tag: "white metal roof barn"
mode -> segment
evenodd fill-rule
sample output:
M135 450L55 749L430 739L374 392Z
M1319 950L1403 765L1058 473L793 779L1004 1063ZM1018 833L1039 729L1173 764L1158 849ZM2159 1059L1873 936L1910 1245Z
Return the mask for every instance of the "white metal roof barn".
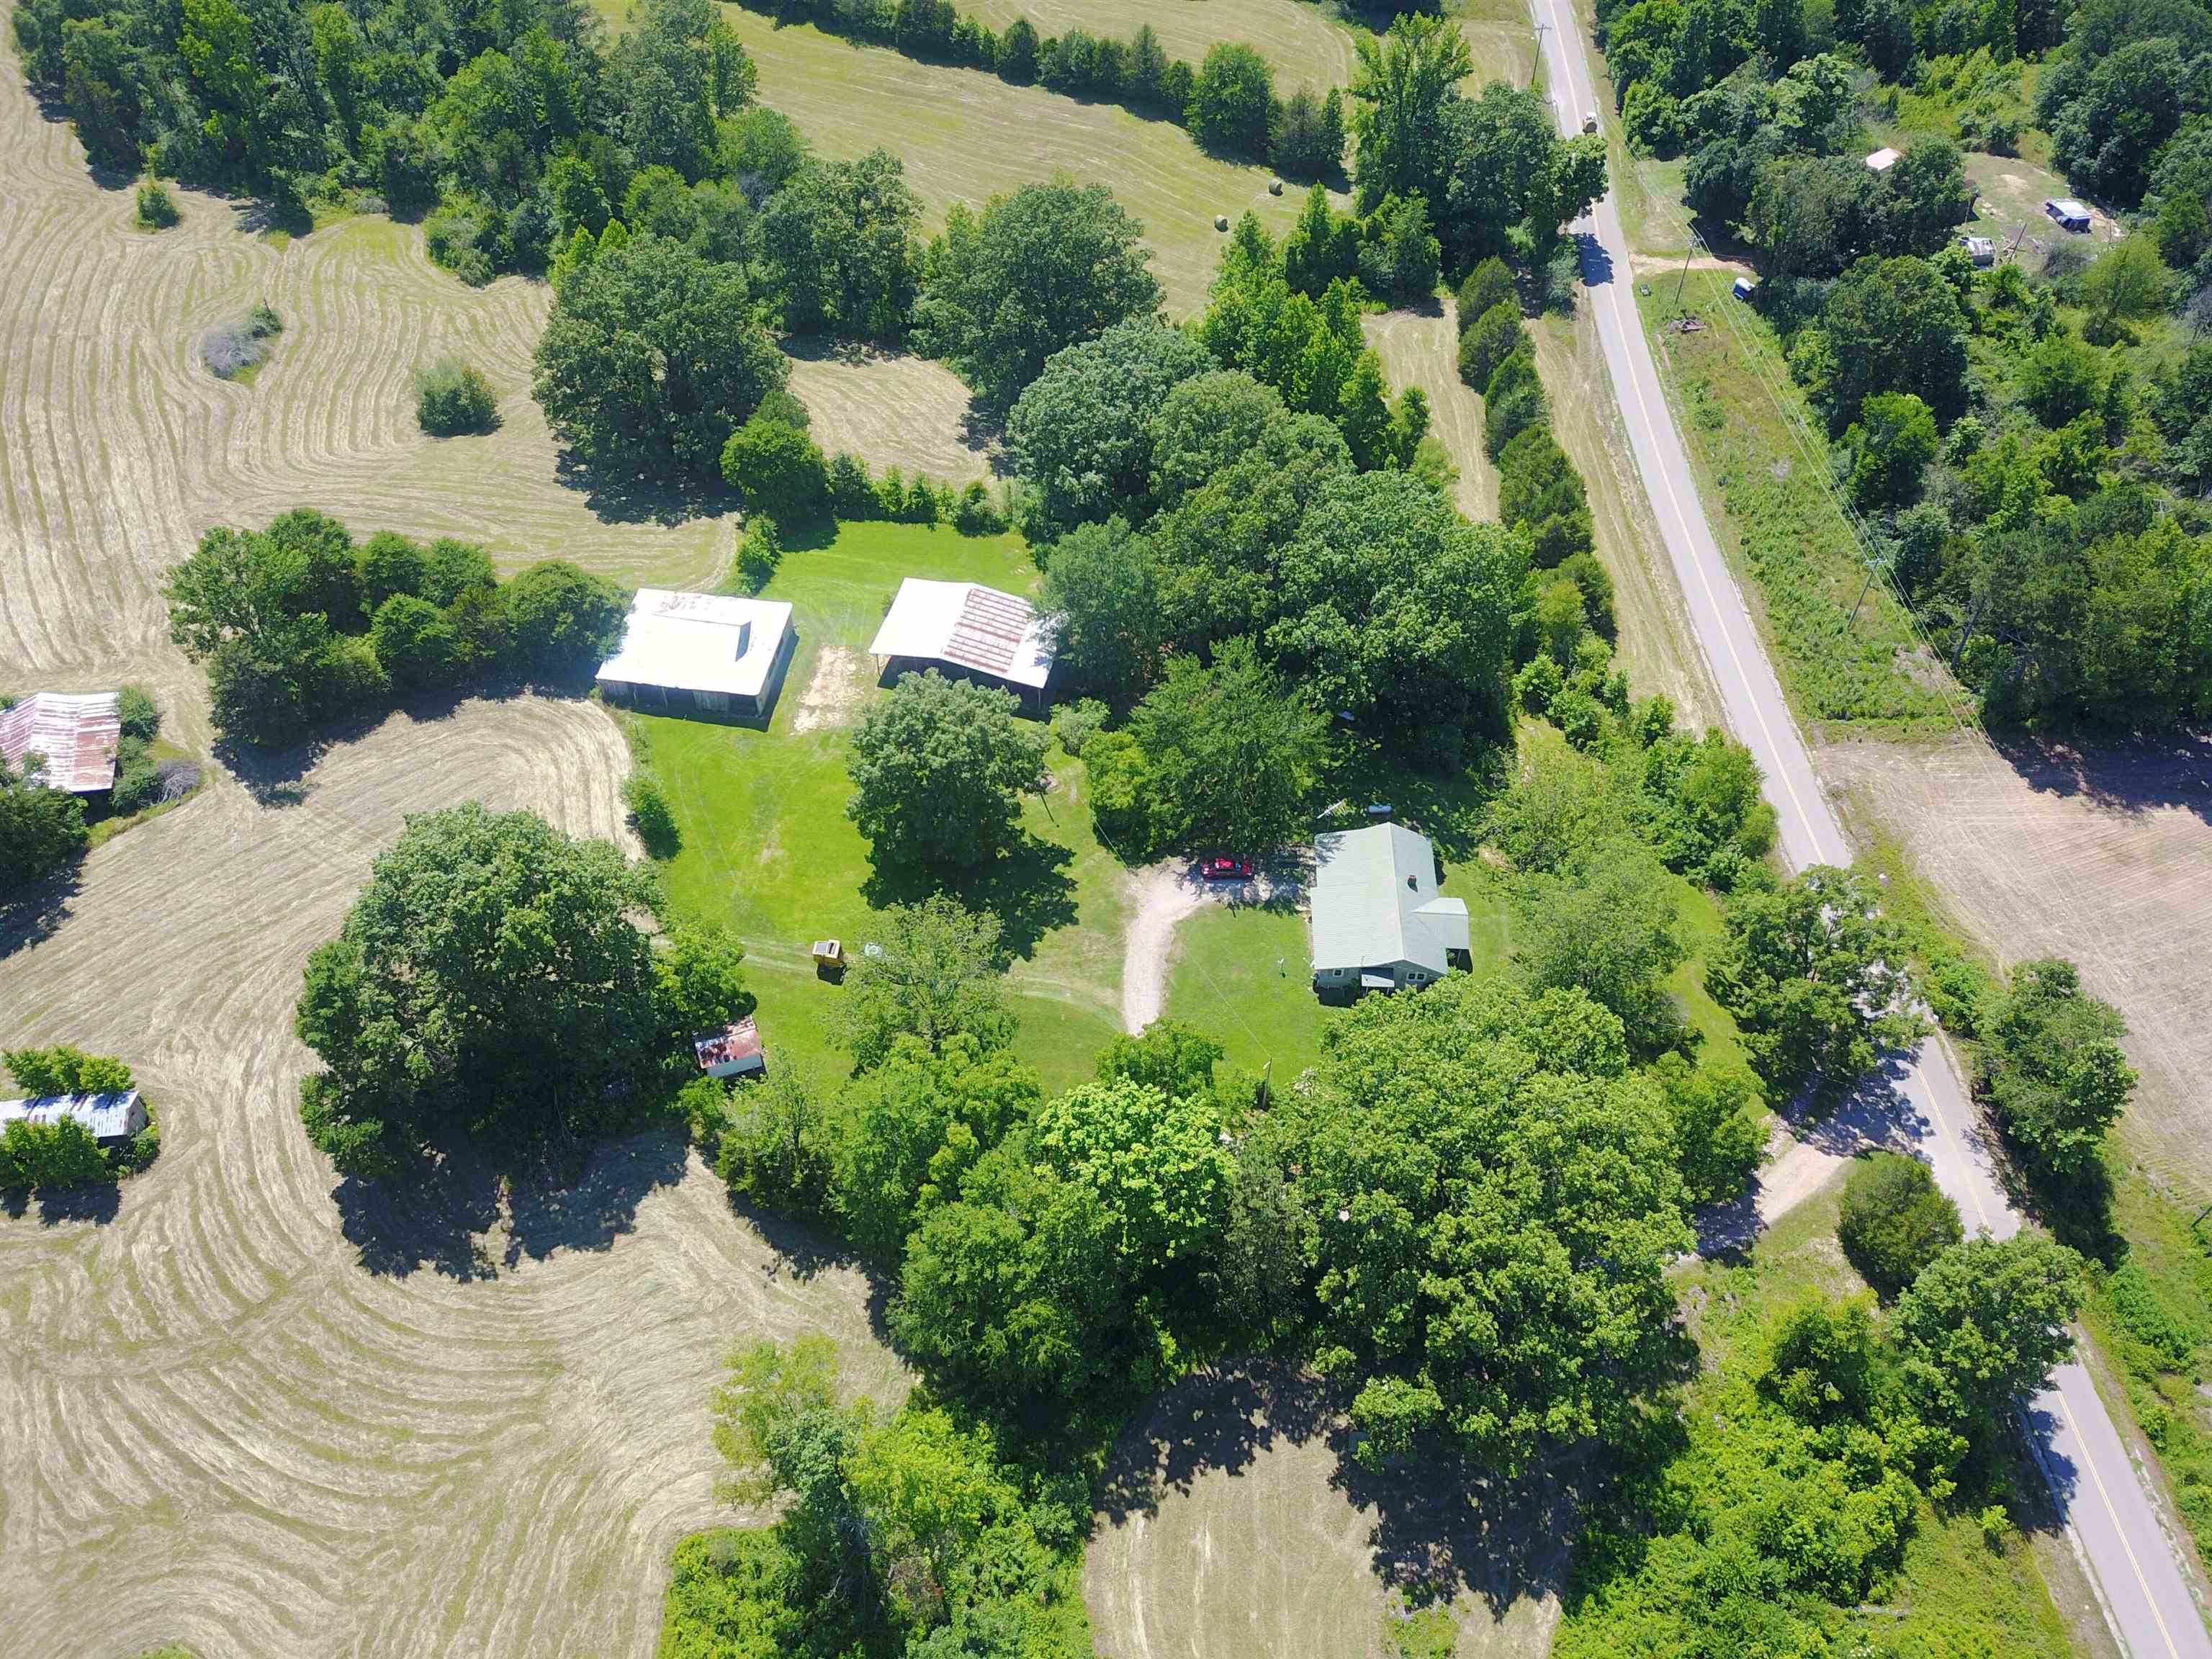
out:
M789 603L642 587L636 594L622 645L598 672L597 681L606 695L644 707L766 714L772 704L794 640Z
M869 650L877 659L940 664L1033 692L1042 692L1050 678L1054 660L1049 624L1027 600L976 583L909 579L904 580Z

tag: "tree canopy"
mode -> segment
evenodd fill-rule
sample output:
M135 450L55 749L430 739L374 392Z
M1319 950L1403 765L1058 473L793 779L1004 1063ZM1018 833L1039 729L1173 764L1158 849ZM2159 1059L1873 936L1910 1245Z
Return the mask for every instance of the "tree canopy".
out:
M1320 1364L1351 1388L1363 1462L1439 1444L1501 1472L1520 1468L1549 1445L1622 1431L1643 1398L1674 1374L1666 1261L1690 1243L1662 1107L1650 1085L1630 1071L1620 1022L1577 992L1552 991L1532 1000L1504 982L1450 978L1418 994L1364 1000L1330 1031L1312 1085L1284 1099L1301 1200L1316 1221Z
M992 409L1007 410L1055 352L1101 334L1113 325L1156 313L1162 297L1139 226L1103 185L1079 185L1063 179L1024 187L988 202L980 215L956 204L945 230L927 248L915 310L915 334L921 349L948 362Z
M599 256L562 285L536 356L536 394L554 431L588 465L619 474L645 477L670 471L696 480L719 481L723 447L769 392L785 385L788 367L756 319L750 290L738 267L711 263L685 246L645 235Z
M302 1085L302 1115L311 1136L344 1175L391 1175L415 1152L496 1131L530 1138L599 1127L624 1091L647 1085L672 1062L689 1067L688 1038L749 1008L731 951L678 957L667 978L641 925L661 903L656 879L606 842L569 839L528 811L493 813L476 803L411 818L396 846L379 858L338 935L311 954L295 1024L325 1066Z
M847 812L870 840L876 861L941 872L958 871L991 861L1018 840L1022 798L1042 792L1048 734L1042 727L1019 719L1012 695L931 671L902 676L890 696L872 704L853 735L848 764L855 788Z

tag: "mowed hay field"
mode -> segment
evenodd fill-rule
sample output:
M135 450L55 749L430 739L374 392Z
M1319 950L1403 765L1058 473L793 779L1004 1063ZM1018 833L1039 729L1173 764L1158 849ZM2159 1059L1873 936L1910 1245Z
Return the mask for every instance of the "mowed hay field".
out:
M104 1212L0 1213L0 1645L22 1654L106 1656L182 1639L206 1656L649 1654L673 1540L718 1518L707 1402L730 1343L813 1329L839 1339L855 1382L891 1398L902 1373L870 1334L866 1285L835 1268L800 1279L674 1139L645 1135L600 1150L572 1185L499 1195L465 1179L404 1208L337 1186L297 1123L296 1086L310 1060L289 1029L301 968L410 814L470 798L538 808L569 831L619 836L626 750L615 723L593 705L517 697L419 723L400 715L333 750L265 805L226 773L197 799L94 851L47 937L0 936L0 1044L70 1041L133 1063L163 1118L164 1154ZM207 527L315 503L355 525L482 537L508 566L555 553L624 577L702 582L724 566L733 526L605 520L562 479L525 385L544 290L514 281L472 292L426 264L417 231L362 220L282 245L245 233L227 204L185 195L185 225L155 237L131 229L130 195L99 189L67 131L38 118L10 54L0 60L0 685L157 685L179 737L205 740L201 677L167 642L157 578ZM415 431L408 378L445 349L461 349L500 388L506 425L493 437L434 443ZM197 362L198 334L266 297L287 321L276 356L250 387L216 383Z
M1147 24L1155 30L1167 55L1200 65L1211 46L1227 42L1251 46L1267 60L1273 71L1278 96L1286 96L1303 86L1321 89L1350 83L1355 62L1352 29L1312 0L979 0L970 9L987 25L1001 31L1019 16L1025 16L1045 35L1057 35L1076 27L1097 35L1128 40Z
M918 472L953 485L990 477L996 462L989 439L969 429L969 393L964 383L945 365L928 358L824 340L793 340L784 343L791 365L790 389L808 408L812 436L825 453L850 452L862 456L878 471L895 465L910 476Z
M2212 742L2184 737L2133 748L2017 750L2009 759L1964 736L1936 746L1836 740L1820 745L1820 768L1844 790L1856 815L1901 844L1917 872L1933 884L1984 949L2009 965L2043 955L2063 956L2078 963L2086 988L2117 1006L2131 1028L2125 1047L2142 1080L2119 1132L2129 1150L2156 1174L2203 1199L2212 1196L2212 1109L2204 1090L2212 1068Z
M1085 1595L1106 1659L1395 1658L1395 1626L1408 1607L1435 1599L1450 1607L1463 1659L1535 1659L1549 1650L1567 1559L1565 1504L1540 1475L1528 1495L1505 1497L1468 1488L1459 1476L1370 1478L1346 1460L1343 1424L1311 1381L1259 1364L1195 1375L1169 1391L1124 1435L1109 1477L1109 1507L1086 1556Z
M956 201L979 209L988 198L1064 173L1079 183L1104 183L1143 227L1171 318L1200 311L1225 238L1213 228L1216 214L1235 219L1250 207L1279 239L1296 217L1299 191L1270 196L1267 169L1214 161L1174 124L1141 118L1115 106L1082 102L1037 87L1015 87L979 70L920 63L890 49L852 43L804 25L780 27L756 13L726 4L722 12L759 67L760 98L793 118L820 155L849 160L879 146L901 157L933 229ZM618 26L623 8L615 0L602 8Z

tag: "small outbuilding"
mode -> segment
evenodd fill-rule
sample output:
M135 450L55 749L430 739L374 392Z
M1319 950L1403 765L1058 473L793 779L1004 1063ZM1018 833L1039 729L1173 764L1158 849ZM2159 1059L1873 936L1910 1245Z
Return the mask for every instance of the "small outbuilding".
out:
M1054 668L1052 626L1026 599L975 583L908 579L903 580L870 647L885 679L928 668L1012 691L1032 708L1042 708Z
M1967 253L1972 264L1978 267L1988 267L1995 263L1996 248L1994 240L1989 237L1962 233L1957 239L1958 246Z
M635 598L623 642L597 673L597 684L608 698L645 709L675 714L721 714L763 721L771 714L796 644L790 604L744 598L641 587Z
M1317 864L1310 894L1314 988L1321 994L1355 997L1369 990L1389 991L1425 985L1471 962L1470 921L1464 901L1438 893L1435 850L1428 838L1399 823L1384 823L1354 830L1325 833L1316 837Z
M0 712L0 751L11 768L21 769L31 756L42 761L41 781L52 788L82 795L107 791L114 783L119 732L118 694L113 692L79 695L39 692Z
M2092 214L2088 207L2075 198L2054 198L2046 200L2044 205L2045 214L2063 228L2076 234L2087 234L2092 227Z
M1755 294L1757 286L1752 279L1747 276L1739 276L1733 282L1731 290L1733 296L1740 301L1750 301Z
M68 1118L83 1126L103 1148L126 1144L148 1125L149 1115L137 1090L112 1093L34 1097L0 1102L0 1129L16 1121L46 1127Z
M1886 173L1901 158L1901 151L1894 148L1884 147L1868 155L1864 159L1864 165L1870 170L1879 174Z
M694 1046L700 1067L704 1075L719 1079L764 1073L765 1066L764 1049L753 1018L748 1017L720 1030L700 1036Z

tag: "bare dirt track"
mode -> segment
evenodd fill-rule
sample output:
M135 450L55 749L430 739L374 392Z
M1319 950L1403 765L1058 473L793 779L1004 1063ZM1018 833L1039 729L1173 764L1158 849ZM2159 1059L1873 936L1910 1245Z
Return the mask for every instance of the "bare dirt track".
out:
M1824 743L1819 762L1825 775L1844 785L1854 806L1903 844L1916 871L1936 886L1984 948L2007 963L2051 954L2075 959L2089 989L2118 1006L2131 1027L2126 1047L2143 1080L2121 1130L2126 1143L2155 1173L2212 1197L2212 1110L2203 1085L2212 1068L2212 739L2180 738L2124 749L2017 748L2008 759L1963 737L1937 747L1861 741Z

